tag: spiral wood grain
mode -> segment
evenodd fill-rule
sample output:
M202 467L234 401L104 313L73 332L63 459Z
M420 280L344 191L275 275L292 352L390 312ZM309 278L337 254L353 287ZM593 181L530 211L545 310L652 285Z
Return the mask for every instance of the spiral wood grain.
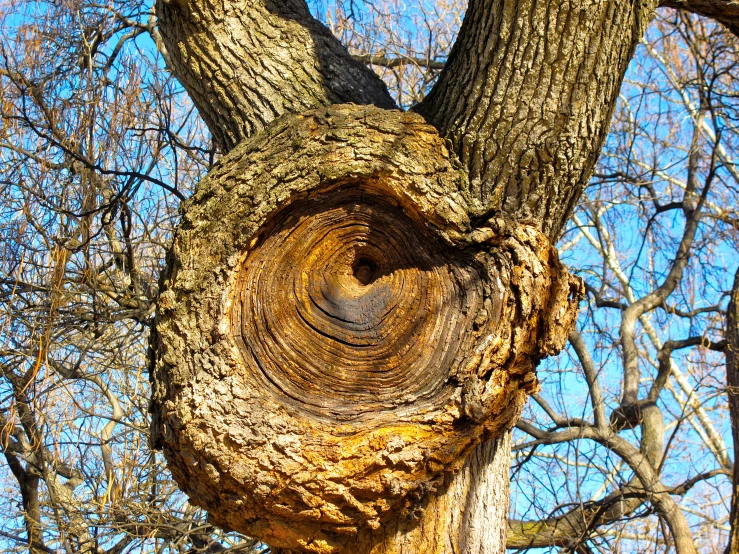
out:
M444 255L444 245L388 198L356 186L332 192L328 198L317 197L284 211L270 227L264 240L246 257L235 290L238 296L232 313L234 334L250 374L288 406L307 411L313 417L333 421L382 418L399 405L413 405L415 410L446 403L452 390L444 390L459 347L473 327L469 316L478 312L483 302L479 270L459 252Z

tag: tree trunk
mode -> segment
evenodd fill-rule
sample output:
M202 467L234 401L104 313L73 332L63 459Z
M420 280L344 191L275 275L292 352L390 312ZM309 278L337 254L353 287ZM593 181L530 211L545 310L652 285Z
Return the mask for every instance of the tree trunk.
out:
M169 63L192 97L225 155L185 207L163 278L152 351L152 442L162 449L179 484L215 523L263 539L276 549L316 552L501 552L505 546L510 432L529 393L537 389L536 364L563 348L583 287L562 266L553 247L589 177L604 139L626 66L657 2L617 0L471 0L458 40L436 85L414 115L394 111L385 87L369 70L357 64L323 26L310 17L304 0L158 1L156 6Z
M504 551L506 547L506 526L508 505L511 433L507 432L496 439L481 444L473 450L458 473L448 476L447 481L432 495L427 495L412 517L395 520L368 534L364 541L364 550L357 549L356 553L364 551L373 554L425 553L434 554L449 554L463 552L473 554ZM273 549L273 554L291 554L296 551L285 549Z

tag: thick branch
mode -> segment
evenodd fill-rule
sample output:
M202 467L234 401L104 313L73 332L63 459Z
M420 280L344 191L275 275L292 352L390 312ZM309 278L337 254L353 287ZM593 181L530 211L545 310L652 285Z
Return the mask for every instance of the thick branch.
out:
M245 138L259 131L283 113L299 113L312 108L338 103L372 104L385 108L394 108L394 103L381 80L369 69L354 59L325 26L312 18L304 0L247 0L207 2L200 0L159 0L156 5L160 32L168 53L168 64L191 96L221 149L228 151Z
M559 516L555 516L542 520L510 520L507 541L507 548L542 548L554 546L571 547L586 539L599 528L631 516L647 501L647 495L638 480L634 479L629 483L598 501L586 503ZM684 495L698 483L720 475L727 475L727 470L717 469L697 475L668 490L672 495Z
M593 530L600 526L605 525L629 516L646 502L645 493L636 480L622 488L610 494L600 501L592 502L569 511L562 515L534 521L509 520L507 548L542 548L556 546L567 547L587 539Z
M554 1L528 0L471 0L457 41L436 86L417 109L449 139L469 173L469 190L479 203L479 210L502 209L518 218L534 218L550 239L556 239L590 176L606 135L622 78L635 46L652 16L653 1L633 2L621 0Z
M661 455L661 444L657 444L652 438L645 440L649 445L642 444L642 450L637 449L625 439L609 428L598 428L591 426L572 428L556 432L542 431L531 425L520 421L517 427L532 435L536 440L514 447L514 451L542 444L552 445L579 439L591 439L609 449L626 462L634 472L635 478L641 485L642 495L651 503L670 528L677 553L695 553L696 550L688 524L682 512L670 495L675 492L661 484L658 471L654 468L660 461L657 457ZM661 423L650 417L645 426L657 423L656 428L649 431L656 439L662 430L658 427ZM658 409L652 411L657 415Z
M628 483L599 501L586 503L563 514L540 521L511 521L509 525L508 548L527 548L553 546L573 547L585 541L596 528L629 516L647 501L654 489L646 485L637 477L633 477ZM642 408L642 434L640 451L652 467L659 467L662 458L664 427L662 416L658 408L653 404ZM600 406L600 410L595 411L596 426L601 430L603 438L610 436L612 431L607 425L603 409L603 403L594 368L583 340L575 330L570 335L570 341L580 358L589 383L594 406ZM529 423L521 422L517 426L537 439L536 444L551 444L551 440L559 440L563 433L544 432ZM590 426L582 425L566 430L583 437L587 436ZM637 460L632 456L626 463L633 463ZM692 483L685 483L685 489L691 488ZM603 444L610 445L606 439Z

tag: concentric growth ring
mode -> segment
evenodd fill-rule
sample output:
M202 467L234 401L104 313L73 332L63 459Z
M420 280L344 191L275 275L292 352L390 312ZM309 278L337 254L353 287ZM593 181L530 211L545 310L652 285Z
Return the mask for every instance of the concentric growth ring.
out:
M356 186L335 191L331 195L300 202L278 215L265 237L246 257L236 285L236 299L232 313L232 331L248 369L286 405L311 412L314 417L346 420L381 417L383 412L413 402L416 411L420 401L438 405L449 399L443 389L460 342L470 324L466 314L474 313L480 302L479 276L473 266L454 263L429 233L388 198Z

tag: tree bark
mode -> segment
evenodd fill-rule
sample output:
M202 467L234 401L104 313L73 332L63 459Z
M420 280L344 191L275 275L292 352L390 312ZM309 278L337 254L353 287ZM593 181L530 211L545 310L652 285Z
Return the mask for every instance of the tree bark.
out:
M440 78L424 102L415 108L448 139L467 175L463 187L469 194L471 215L478 217L500 209L515 219L533 220L554 243L590 176L607 132L624 73L636 45L653 15L656 1L590 0L584 3L567 0L472 0L458 37ZM325 28L310 18L303 0L292 0L277 9L272 2L212 4L196 0L160 0L157 4L161 33L169 51L170 65L194 100L213 133L227 150L283 113L297 113L310 108L337 102L370 103L384 108L393 107L382 85L357 69L357 65Z
M218 0L214 2L179 0L157 0L156 5L161 37L166 47L168 65L184 85L221 149L226 153L244 139L263 129L267 124L284 113L297 113L317 107L338 103L372 104L385 108L396 107L384 84L369 68L354 60L324 25L312 18L304 0Z
M622 79L635 47L653 16L653 1L471 0L460 33L439 80L426 99L415 109L451 141L454 150L468 172L468 189L481 211L500 209L517 219L534 219L554 242L559 238L563 227L589 179L607 133Z
M436 499L435 491L465 464L466 457L481 442L505 434L517 419L527 394L538 387L534 369L539 360L563 347L583 291L580 281L569 276L546 237L534 226L498 216L473 224L458 172L441 137L418 116L370 107L338 106L281 119L233 151L198 187L175 238L160 300L155 344L152 440L163 449L178 484L220 525L260 537L274 546L316 552L368 551L372 548L395 548L376 544L378 530L410 540L437 541L424 532L416 537L400 519L417 513L419 503L428 495L436 528L453 516L459 492ZM470 500L504 494L481 479L466 480L463 473L449 491L469 491ZM486 449L467 459L472 472L481 470ZM505 465L503 449L493 467Z
M171 66L195 101L226 155L186 206L163 280L152 352L152 441L163 449L179 485L220 525L260 537L276 548L318 552L501 552L505 541L507 440L528 393L536 389L535 364L563 347L582 288L559 263L553 246L590 176L605 137L626 66L654 11L655 1L472 0L450 59L428 98L415 110L425 118L383 109L393 106L383 86L310 17L303 0L213 3L196 0L158 0L157 11ZM652 486L651 459L639 459L637 479ZM648 497L663 510L677 509L663 489ZM667 519L687 553L681 513ZM340 106L320 107L348 101L377 107Z
M667 7L685 10L699 15L713 19L723 24L734 34L739 36L739 1L735 0L662 0L659 7Z
M511 433L506 432L495 440L483 443L473 450L458 473L448 476L446 481L434 495L428 495L417 508L412 517L395 520L368 535L364 541L364 549L371 554L393 554L421 552L432 554L474 553L503 552L506 547L507 513L509 493L510 453ZM273 549L274 554L292 554L296 551L286 549Z

